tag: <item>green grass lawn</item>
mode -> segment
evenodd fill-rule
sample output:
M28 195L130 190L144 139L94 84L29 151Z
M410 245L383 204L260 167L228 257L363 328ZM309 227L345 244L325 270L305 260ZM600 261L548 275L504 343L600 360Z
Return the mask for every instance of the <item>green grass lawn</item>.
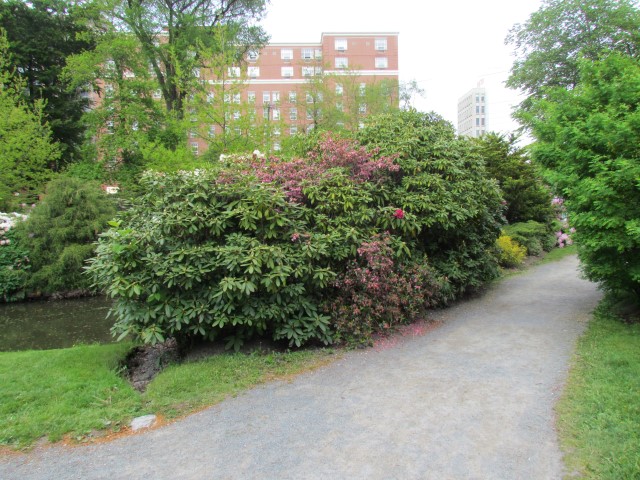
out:
M617 480L630 479L640 479L640 324L626 324L610 312L611 304L605 300L598 308L586 332L580 340L565 392L557 407L561 443L565 454L565 462L569 471L575 473L568 478L605 479Z
M131 347L130 343L82 346L67 349L0 353L0 444L13 448L26 448L42 437L55 442L66 436L79 441L94 431L118 431L135 416L152 413L170 418L186 414L204 406L212 405L229 396L267 380L302 372L327 362L334 356L326 350L260 354L223 354L192 362L173 365L161 372L149 385L145 393L140 394L118 375L119 364Z

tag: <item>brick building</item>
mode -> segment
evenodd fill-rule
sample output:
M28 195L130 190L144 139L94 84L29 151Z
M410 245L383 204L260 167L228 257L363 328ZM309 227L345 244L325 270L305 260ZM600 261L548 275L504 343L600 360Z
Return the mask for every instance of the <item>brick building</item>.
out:
M274 150L279 148L278 136L289 135L312 128L317 120L319 104L323 100L321 91L314 90L316 82L323 82L323 88L331 90L331 107L339 111L357 108L356 117L368 114L364 93L369 85L386 83L396 87L386 100L397 103L397 88L399 76L398 53L398 32L349 33L323 33L319 43L277 43L269 44L259 51L249 52L242 66L227 68L228 79L235 79L236 86L223 93L225 103L230 104L228 126L223 126L221 121L213 122L205 126L207 120L199 119L200 133L191 135L189 142L194 152L199 153L203 152L211 138L222 134L222 130L236 128L240 134L240 127L234 127L233 121L247 114L247 105L252 114L263 123L269 122L272 129ZM210 72L202 71L203 80L210 85L212 101L220 80ZM346 99L348 86L354 87L354 82L359 95L363 100L349 107ZM233 104L239 106L234 111Z

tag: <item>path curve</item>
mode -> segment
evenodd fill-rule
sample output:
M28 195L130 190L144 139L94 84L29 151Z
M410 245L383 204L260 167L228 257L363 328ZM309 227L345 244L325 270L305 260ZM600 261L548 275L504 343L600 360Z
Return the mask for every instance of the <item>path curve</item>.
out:
M0 479L428 479L561 479L564 470L554 427L553 406L561 392L573 348L600 296L594 285L579 278L577 258L570 256L558 262L537 266L522 274L503 280L484 295L433 315L445 325L421 337L409 338L390 349L353 352L333 364L289 381L265 385L163 428L93 446L44 448L26 455L11 455L0 459Z

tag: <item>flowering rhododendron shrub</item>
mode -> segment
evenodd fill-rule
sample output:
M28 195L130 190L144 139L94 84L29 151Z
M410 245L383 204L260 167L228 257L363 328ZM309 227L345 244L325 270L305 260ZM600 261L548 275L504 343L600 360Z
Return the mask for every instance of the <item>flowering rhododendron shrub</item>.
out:
M411 251L426 254L432 266L449 280L451 293L455 296L481 285L498 274L496 258L493 252L494 244L500 233L505 208L498 185L485 169L483 158L467 139L457 137L453 126L437 115L408 111L383 115L371 118L357 136L358 140L369 148L374 148L382 155L394 155L399 168L386 192L389 204L401 209L403 217L414 219L410 235L402 234Z
M490 277L490 263L477 252L489 251L497 235L493 228L502 207L495 184L485 179L477 163L462 156L465 152L457 147L453 153L445 153L437 165L412 167L393 152L373 146L363 146L354 141L324 135L305 157L288 160L251 155L226 158L216 170L171 174L146 174L141 183L144 193L99 242L97 254L89 269L96 283L116 299L114 333L124 336L131 334L151 343L172 336L184 340L192 337L225 338L229 346L238 347L246 338L265 334L296 347L312 341L328 343L340 338L366 342L373 331L408 321L422 310ZM428 251L442 254L433 256L436 262L448 258L458 269L441 269L424 259Z
M345 272L339 275L333 283L335 292L331 299L325 302L325 310L331 314L337 334L342 340L354 344L366 344L371 342L372 334L403 324L411 322L422 311L437 304L443 279L437 277L425 261L402 262L395 258L392 237L388 233L377 235L362 244L357 253L357 257L348 264Z

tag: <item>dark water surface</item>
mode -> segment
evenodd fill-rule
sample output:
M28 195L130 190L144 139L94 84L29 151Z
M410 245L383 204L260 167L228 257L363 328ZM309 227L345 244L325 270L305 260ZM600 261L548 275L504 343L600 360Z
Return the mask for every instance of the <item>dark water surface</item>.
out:
M105 319L113 301L103 297L90 297L68 300L22 302L6 304L0 304L0 351L13 351L17 350L66 348L80 343L84 344L97 342L104 343L113 341L109 331L114 319Z

